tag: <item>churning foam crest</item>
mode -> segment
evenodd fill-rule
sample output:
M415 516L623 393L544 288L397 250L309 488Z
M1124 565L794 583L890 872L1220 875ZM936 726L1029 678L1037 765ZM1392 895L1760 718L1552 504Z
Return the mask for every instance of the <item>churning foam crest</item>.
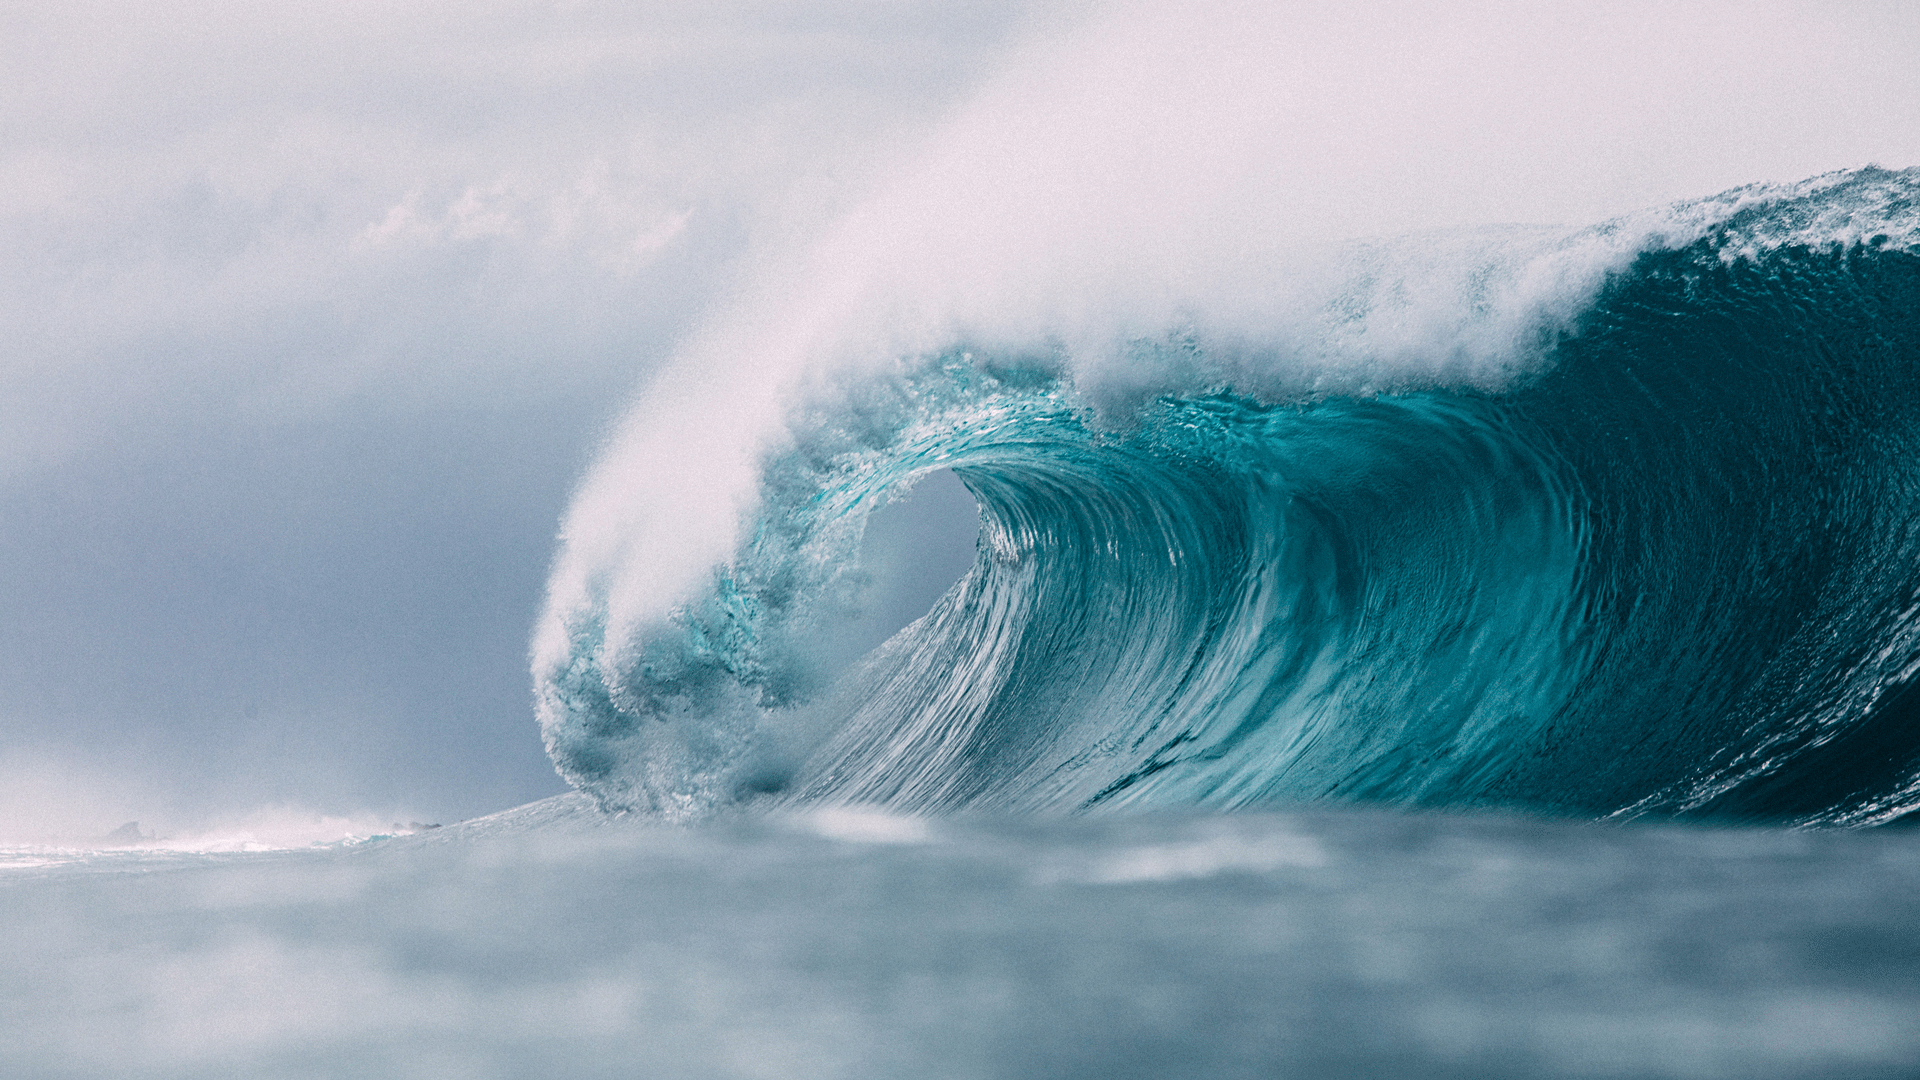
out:
M822 384L959 344L1052 361L1092 403L1223 384L1261 396L1367 393L1426 385L1502 386L1539 363L1542 334L1567 324L1610 272L1646 248L1684 244L1774 191L1724 197L1575 232L1555 227L1483 227L1543 201L1524 197L1529 116L1544 115L1595 88L1595 64L1572 53L1625 54L1640 43L1627 15L1582 27L1584 45L1567 45L1564 18L1529 7L1487 2L1469 10L1386 3L1305 18L1295 10L1224 0L1206 5L1134 5L1031 42L858 210L841 219L799 264L769 267L649 386L575 497L533 650L537 671L565 667L582 617L603 618L604 668L618 668L622 644L685 600L735 548L764 454L781 439L783 419ZM1657 57L1692 43L1711 53L1720 47L1704 25L1665 29ZM1139 346L1176 339L1205 341L1204 351Z

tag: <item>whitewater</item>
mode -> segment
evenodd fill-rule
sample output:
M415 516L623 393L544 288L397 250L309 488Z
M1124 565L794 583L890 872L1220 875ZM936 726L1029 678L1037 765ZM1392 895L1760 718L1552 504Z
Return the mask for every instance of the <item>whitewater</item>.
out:
M1072 338L971 325L904 354L810 323L786 345L792 379L770 378L764 351L747 368L771 387L739 411L708 389L657 391L588 481L569 521L533 656L542 727L560 773L607 809L689 819L732 804L875 806L898 812L1274 806L1319 802L1519 809L1592 818L1651 814L1835 825L1892 822L1920 805L1920 745L1907 686L1920 664L1915 538L1919 173L1864 169L1787 185L1757 185L1580 230L1481 229L1357 243L1280 276L1291 292L1258 329L1188 309L1163 330ZM980 506L977 560L933 609L870 654L842 656L848 620L870 602L858 555L867 514L941 468L960 478ZM691 453L729 466L693 496L680 489Z
M831 198L775 197L738 264L671 295L702 294L594 449L564 514L529 649L532 723L570 794L443 827L264 814L255 825L159 839L140 830L0 846L0 1074L9 1077L704 1077L1895 1078L1920 1075L1920 230L1920 170L1833 149L1698 169L1686 133L1750 130L1695 102L1868 114L1873 83L1767 80L1853 59L1850 21L1806 32L1802 7L1549 14L1496 3L1440 14L1391 3L1319 14L1226 4L1038 14L923 132L853 164ZM710 226L677 203L636 261ZM662 172L743 161L695 141ZM405 234L418 191L353 243ZM1606 159L1646 151L1647 199ZM578 61L564 42L527 72Z
M1102 333L1042 320L903 319L893 272L829 285L841 298L720 322L642 395L575 499L532 650L540 730L573 794L445 828L259 842L232 836L0 849L0 1059L15 1076L1377 1077L1902 1077L1920 1067L1920 832L1920 727L1912 722L1920 654L1919 384L1920 172L1867 168L1728 192L1578 229L1455 229L1324 246L1265 311L1132 306ZM943 593L875 540L935 488L965 557Z

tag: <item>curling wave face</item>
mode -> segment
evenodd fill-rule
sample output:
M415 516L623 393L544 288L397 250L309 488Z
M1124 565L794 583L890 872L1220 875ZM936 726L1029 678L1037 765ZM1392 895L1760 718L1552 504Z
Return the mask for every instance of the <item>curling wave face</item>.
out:
M636 616L617 594L627 547L593 559L563 552L533 659L540 721L557 768L606 807L686 816L745 799L877 803L904 810L1262 804L1326 799L1447 806L1505 805L1584 815L1685 814L1860 824L1895 819L1920 803L1920 500L1920 173L1866 169L1787 188L1744 191L1568 236L1492 237L1456 270L1468 288L1419 365L1365 362L1370 341L1407 351L1404 316L1383 333L1393 282L1348 280L1308 326L1280 327L1265 341L1188 326L1126 345L1123 370L1154 373L1116 405L1059 346L947 348L796 389L759 453L754 496L709 575ZM857 553L866 513L936 468L952 468L977 498L982 522L976 564L928 614L866 657L836 655L837 629L862 602ZM1496 362L1456 363L1466 327L1575 254L1602 250L1613 260L1507 326ZM640 527L672 530L668 507Z

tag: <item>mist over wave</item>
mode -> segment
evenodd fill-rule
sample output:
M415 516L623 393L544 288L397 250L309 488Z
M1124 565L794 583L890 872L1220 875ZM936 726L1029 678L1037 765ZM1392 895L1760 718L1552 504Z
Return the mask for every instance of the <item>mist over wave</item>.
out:
M1899 721L1913 664L1907 527L1916 174L1868 166L1793 183L1762 183L1575 226L1516 225L1603 157L1592 144L1565 158L1557 185L1538 156L1573 93L1632 50L1697 52L1693 66L1645 65L1653 82L1751 66L1780 11L1757 12L1745 46L1676 16L1657 45L1611 19L1589 20L1583 55L1526 53L1569 27L1491 3L1448 18L1395 8L1376 36L1341 15L1309 23L1222 3L1200 14L1126 9L1034 40L805 256L773 258L648 387L575 496L531 648L540 725L560 774L610 808L693 816L746 799L878 803L902 810L1254 804L1327 798L1436 805L1516 805L1576 814L1719 813L1792 820L1886 821L1911 809L1919 760ZM871 653L850 626L884 602L857 557L868 515L935 470L952 470L979 503L978 558L933 610Z
M84 3L1 12L0 228L9 238L10 364L0 363L0 593L12 603L0 688L0 1073L12 1077L667 1076L758 1077L1910 1077L1920 1071L1920 830L1719 827L1710 822L1920 823L1916 197L1920 153L1920 11L1874 0L1674 4L1093 2L945 5L879 0L284 6ZM526 728L525 632L551 572L531 659L547 759ZM555 555L550 527L593 449Z
M1353 244L1294 281L1315 283L1260 335L1195 314L1148 336L975 345L964 338L877 364L836 341L838 365L800 348L806 377L763 390L741 415L699 393L644 408L575 505L534 657L542 724L561 773L609 806L685 815L765 795L919 808L1234 805L1327 798L1447 805L1523 805L1584 814L1719 813L1805 820L1884 821L1913 808L1919 749L1900 722L1915 663L1912 502L1917 173L1872 169L1746 189L1578 231L1477 230ZM855 555L867 511L936 468L952 468L980 502L978 562L934 610L868 657L834 655L836 630L862 602ZM693 454L727 461L726 472L694 470ZM644 485L695 487L679 498Z

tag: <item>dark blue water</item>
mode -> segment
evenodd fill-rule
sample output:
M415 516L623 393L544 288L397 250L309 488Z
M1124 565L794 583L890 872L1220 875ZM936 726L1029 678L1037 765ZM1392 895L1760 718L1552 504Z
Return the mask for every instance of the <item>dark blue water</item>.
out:
M1219 340L1200 327L1134 343L1131 363L1150 370L1225 373L1115 406L1094 400L1047 351L939 351L800 406L765 460L740 547L717 562L709 586L656 620L609 635L605 599L555 613L568 647L535 662L544 728L560 772L609 807L685 815L735 803L856 803L913 811L1292 806L1325 802L1522 810L1574 817L1640 816L1846 824L1892 821L1920 806L1920 731L1912 682L1920 666L1920 259L1914 248L1920 174L1867 169L1787 189L1722 195L1711 224L1642 242L1554 317L1519 324L1501 379L1447 378L1377 361L1377 378L1327 389L1258 372L1305 370L1299 341ZM858 529L871 507L933 468L951 468L977 499L981 526L975 565L929 613L865 658L834 655L835 628L859 605ZM1386 302L1375 284L1330 307L1331 330L1365 346ZM1551 250L1597 245L1618 229L1602 225ZM1467 291L1461 321L1499 298Z

